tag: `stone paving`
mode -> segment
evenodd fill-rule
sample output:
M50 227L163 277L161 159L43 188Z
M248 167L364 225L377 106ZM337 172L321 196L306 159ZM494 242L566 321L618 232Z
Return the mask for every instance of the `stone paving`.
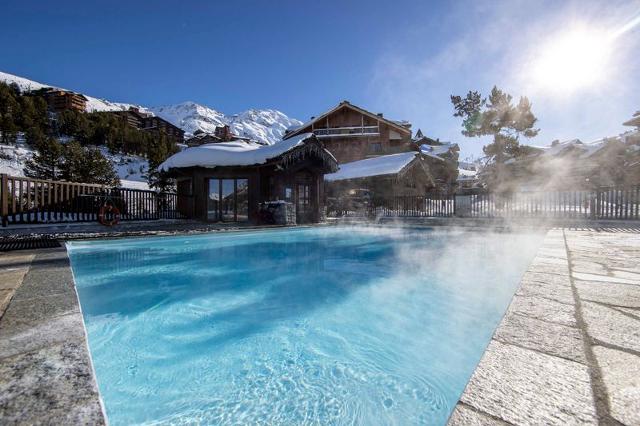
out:
M32 253L7 253L0 256L0 317L1 319L17 288L20 286L34 256Z
M0 255L0 267L4 268L0 280L14 271L22 271L21 284L14 285L12 300L0 318L0 424L76 424L99 425L105 423L86 341L83 322L65 248L50 250L40 250L27 254L20 252Z
M585 228L549 230L542 246L526 272L508 310L493 337L449 421L450 425L514 425L567 424L640 425L640 229L622 233L620 229L597 230ZM83 323L66 252L63 248L0 255L0 424L104 424L105 420L88 351Z
M599 230L585 229L555 229L548 232L543 245L522 279L520 287L449 421L449 425L466 425L511 424L516 425L567 424L640 425L640 233L614 229Z

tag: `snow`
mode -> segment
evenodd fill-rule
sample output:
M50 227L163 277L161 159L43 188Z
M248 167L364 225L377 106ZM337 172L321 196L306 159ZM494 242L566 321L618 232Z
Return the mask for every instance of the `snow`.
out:
M218 126L229 125L232 131L242 137L246 137L258 142L266 144L272 144L282 139L288 127L300 126L303 122L289 117L283 113L274 109L250 109L239 114L227 115L214 109L192 102L185 102L173 105L154 107L146 107L130 103L114 102L85 95L87 99L86 111L93 112L126 110L133 106L143 112L158 116L181 128L185 132L187 137L191 136L197 129L212 134ZM22 91L36 90L41 88L50 87L65 89L51 85L41 83L0 71L0 80L8 84L16 83Z
M135 107L140 108L141 111L148 112L146 108L137 105L126 103L113 102L84 95L87 99L86 112L92 112L109 111L126 110L130 107ZM0 81L9 84L16 83L22 92L36 90L49 87L57 89L68 90L57 86L45 84L34 81L21 77L0 71Z
M440 145L432 145L424 144L420 146L421 153L427 154L442 155L446 154L457 146L457 144L451 143L447 143Z
M325 175L325 181L334 181L367 177L391 174L395 174L399 172L411 162L419 153L412 151L396 154L386 155L357 161L343 164L340 165L340 169L334 173Z
M239 114L227 115L214 109L192 102L184 102L180 104L151 108L151 111L158 116L183 129L189 137L198 130L208 133L214 133L216 128L225 125L229 125L232 132L241 137L245 137L257 142L268 144L274 144L282 139L287 129L292 126L299 126L301 121L290 118L283 113L273 109L250 109Z
M133 155L113 154L109 153L106 147L100 147L101 152L111 161L121 181L121 186L126 188L141 189L150 189L147 182L148 164L147 160L142 157ZM33 158L34 150L24 142L22 135L19 135L16 145L0 145L0 173L18 177L25 177L24 168L27 160Z
M222 166L243 166L263 164L272 159L304 143L313 134L307 133L267 146L251 142L239 141L206 144L186 149L170 157L158 167L160 171L168 171L173 168L190 167L199 167L212 168Z

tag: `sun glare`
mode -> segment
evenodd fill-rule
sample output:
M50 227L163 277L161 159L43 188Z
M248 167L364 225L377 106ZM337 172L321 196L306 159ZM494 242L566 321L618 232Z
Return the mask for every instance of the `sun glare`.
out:
M562 92L570 92L580 88L592 86L605 77L612 40L605 32L583 29L575 29L552 38L547 44L543 45L533 63L533 75L536 85L545 89Z

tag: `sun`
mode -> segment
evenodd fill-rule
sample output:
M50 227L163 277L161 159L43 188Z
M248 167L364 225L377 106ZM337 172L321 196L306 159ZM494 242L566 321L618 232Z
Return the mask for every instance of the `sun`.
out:
M576 90L595 86L606 77L606 72L611 49L611 38L604 32L586 28L577 28L559 34L550 38L548 42L543 43L532 61L531 68L532 76L536 85L540 88L558 92L571 92Z

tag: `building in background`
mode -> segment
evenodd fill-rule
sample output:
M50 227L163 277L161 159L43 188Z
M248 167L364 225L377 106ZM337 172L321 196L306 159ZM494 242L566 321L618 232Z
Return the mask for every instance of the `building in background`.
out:
M49 107L53 112L61 112L71 110L82 112L85 112L86 108L87 98L82 94L70 91L50 88L43 91L42 93Z
M312 118L306 123L294 129L290 129L285 135L285 139L304 133L313 133L321 140L326 148L332 153L339 163L347 163L372 157L411 151L415 151L411 137L411 124L406 121L390 120L381 113L373 113L354 105L347 101L343 101L332 109Z

